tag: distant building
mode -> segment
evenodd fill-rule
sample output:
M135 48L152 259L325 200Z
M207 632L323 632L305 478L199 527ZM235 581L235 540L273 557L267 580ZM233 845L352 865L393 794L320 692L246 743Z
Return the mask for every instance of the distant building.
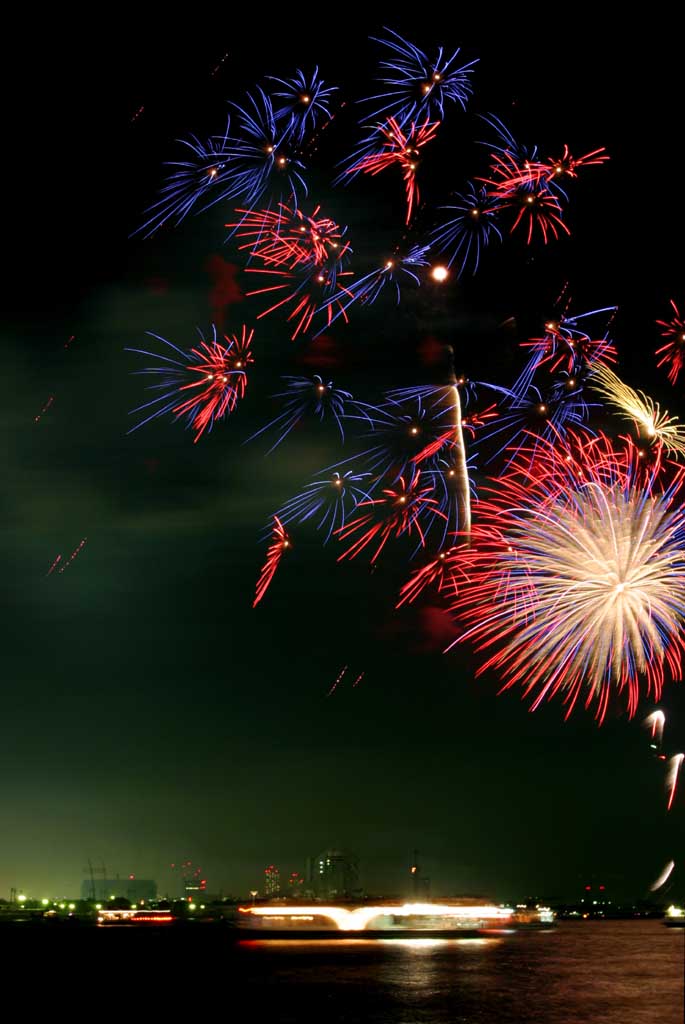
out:
M330 849L324 851L316 857L308 859L308 886L318 898L333 899L349 899L360 895L358 859L353 854L338 850Z
M277 895L280 891L280 874L279 869L272 864L267 867L264 872L265 880L264 892L267 897Z
M86 900L93 899L99 902L106 902L113 898L124 898L134 902L142 900L154 900L157 896L157 885L154 880L131 877L111 879L91 878L82 880L81 889L81 897Z

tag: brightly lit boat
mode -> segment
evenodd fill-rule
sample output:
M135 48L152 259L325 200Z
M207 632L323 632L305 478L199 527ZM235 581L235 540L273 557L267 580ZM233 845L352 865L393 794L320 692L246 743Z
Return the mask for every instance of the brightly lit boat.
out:
M137 927L170 925L178 919L167 910L131 909L127 910L115 909L101 909L98 913L97 924L101 927L116 927L126 926Z
M668 907L664 920L664 924L668 927L674 927L685 928L685 912L682 907L672 905Z
M241 929L264 936L292 937L307 934L334 936L382 937L406 935L436 935L453 937L482 935L509 930L513 925L513 908L468 901L446 903L398 903L334 905L312 904L301 905L279 904L263 904L239 908L238 924Z

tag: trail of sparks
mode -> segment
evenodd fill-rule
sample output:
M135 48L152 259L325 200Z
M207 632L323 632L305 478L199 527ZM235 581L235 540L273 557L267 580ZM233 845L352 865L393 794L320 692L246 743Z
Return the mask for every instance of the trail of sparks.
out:
M669 797L667 805L667 810L671 810L676 792L681 764L685 758L685 754L679 753L670 758L667 785L669 788Z
M339 673L332 686L326 695L328 698L332 695L343 678L349 666L345 665Z
M274 515L274 519L271 542L267 550L266 560L257 583L255 597L252 605L253 609L263 598L276 572L285 551L290 548L292 543L288 534L278 517Z
M52 405L54 401L54 395L51 395L40 411L40 413L34 417L34 422L38 423L42 417Z
M357 677L354 683L353 684L353 688L354 688L360 683L363 678L365 674L365 670L364 669Z
M661 746L663 739L663 734L665 722L665 715L662 710L658 709L648 715L643 724L651 730L651 738L655 746Z
M60 575L65 572L65 571L72 563L77 557L85 545L87 541L87 537L84 537L77 546L71 554L68 559L61 567L59 570Z
M650 888L650 891L655 891L659 889L664 885L671 875L675 866L675 862L671 859L665 866L662 872Z
M53 562L46 574L46 578L51 575L61 560L61 554L58 554L56 558Z
M141 105L136 111L130 119L129 123L135 123L140 117L144 111L144 105Z
M75 335L71 335L67 340L64 345L64 349L68 349L73 341L75 340Z

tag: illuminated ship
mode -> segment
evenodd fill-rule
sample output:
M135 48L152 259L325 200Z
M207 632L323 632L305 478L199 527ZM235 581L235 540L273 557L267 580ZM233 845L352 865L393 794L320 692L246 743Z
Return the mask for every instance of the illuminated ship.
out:
M173 923L178 919L167 910L137 909L101 909L98 913L97 924L101 927L119 927L123 926L136 927L168 925Z
M668 907L664 920L664 924L669 927L685 928L685 913L682 907L674 905Z
M263 936L290 936L308 934L316 934L372 937L424 934L458 937L490 934L499 931L507 931L513 927L514 911L512 907L462 900L448 903L411 903L387 902L375 904L339 905L308 904L304 905L264 904L239 908L238 927Z

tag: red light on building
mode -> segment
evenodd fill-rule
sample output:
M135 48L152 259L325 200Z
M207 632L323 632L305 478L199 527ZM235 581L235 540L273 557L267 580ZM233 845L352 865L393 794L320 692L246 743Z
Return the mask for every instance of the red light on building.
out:
M604 885L600 885L599 888L600 891L605 891L605 887Z
M591 885L586 885L585 887L585 891L591 891Z

